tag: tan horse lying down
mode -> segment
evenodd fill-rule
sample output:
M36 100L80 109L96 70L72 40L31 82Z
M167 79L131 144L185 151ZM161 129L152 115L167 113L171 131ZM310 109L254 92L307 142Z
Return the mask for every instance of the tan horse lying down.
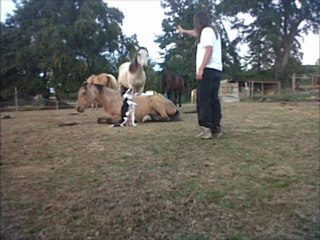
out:
M102 85L91 85L85 82L80 88L78 93L78 97L77 104L76 108L78 112L83 112L85 109L90 107L92 102L96 101L104 108L106 115L105 123L112 124L116 124L120 122L122 118L121 113L121 108L123 104L124 100L123 95L119 91L101 86ZM135 116L136 122L155 121L176 121L180 120L179 116L179 112L176 107L172 102L161 95L147 96L141 96L137 95L139 96L134 96L133 100L137 105L135 109ZM103 119L98 119L98 123L101 123Z

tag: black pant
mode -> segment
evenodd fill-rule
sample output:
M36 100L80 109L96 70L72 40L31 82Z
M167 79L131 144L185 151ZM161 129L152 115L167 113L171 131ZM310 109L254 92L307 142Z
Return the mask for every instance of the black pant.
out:
M221 76L221 72L217 70L209 68L204 69L203 79L197 81L197 106L198 122L199 126L201 126L212 129L212 130L217 127L220 127L220 122L222 117L219 96L218 96L220 84Z

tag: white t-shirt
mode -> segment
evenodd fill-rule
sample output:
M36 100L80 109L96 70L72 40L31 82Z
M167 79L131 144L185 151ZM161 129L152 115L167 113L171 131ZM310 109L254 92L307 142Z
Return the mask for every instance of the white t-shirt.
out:
M208 63L205 68L212 68L217 70L222 71L223 67L222 66L222 60L221 41L219 33L217 39L214 30L210 27L205 27L201 32L200 37L200 41L197 46L196 61L196 72L197 72L202 63L205 52L205 47L209 46L213 46L213 50L211 58L210 58Z

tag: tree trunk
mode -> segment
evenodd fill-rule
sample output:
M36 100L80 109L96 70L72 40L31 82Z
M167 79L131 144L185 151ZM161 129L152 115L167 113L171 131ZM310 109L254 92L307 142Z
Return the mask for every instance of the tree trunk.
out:
M296 35L297 30L297 26L292 30L291 30L289 34L286 34L283 38L281 45L281 50L280 48L277 52L276 50L275 70L275 78L276 80L280 80L282 84L282 86L286 86L285 85L284 73L287 67L288 61L291 54L290 52L293 45L294 40L294 36Z
M48 87L47 73L45 70L42 78L44 87L44 93L43 95L44 99L49 99L50 97L50 89Z

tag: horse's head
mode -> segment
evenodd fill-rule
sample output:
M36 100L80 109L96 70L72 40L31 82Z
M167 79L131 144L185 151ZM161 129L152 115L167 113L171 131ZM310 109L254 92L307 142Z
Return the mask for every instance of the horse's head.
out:
M148 55L148 51L145 47L141 47L137 50L136 57L137 63L144 68L146 68L148 65L149 56Z
M88 88L89 88L90 84L89 86L87 82L84 82L80 88L78 92L78 98L76 106L76 110L79 112L82 112L87 108L91 107L92 103L93 103L94 99L91 93Z

